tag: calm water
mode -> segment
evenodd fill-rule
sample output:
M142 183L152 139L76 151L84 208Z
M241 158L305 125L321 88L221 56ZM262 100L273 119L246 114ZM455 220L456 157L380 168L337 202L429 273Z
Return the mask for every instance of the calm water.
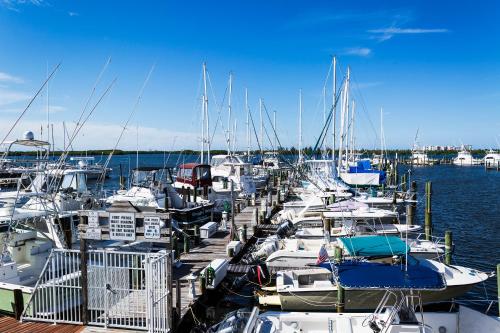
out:
M418 220L423 225L425 202L425 181L432 181L433 190L432 201L432 215L434 235L443 237L446 230L452 231L455 245L454 262L458 264L489 272L496 271L496 266L500 261L500 240L497 229L500 225L500 172L494 171L486 171L483 166L461 167L450 165L436 165L438 166L413 168L411 172L412 180L417 181L417 186L419 202L418 207ZM497 299L496 277L487 280L484 286L474 288L465 298L470 299L484 298L486 294L489 299ZM495 303L494 310L498 309Z
M500 172L494 171L486 171L482 166L472 167L460 167L449 165L439 165L435 166L415 168L411 169L411 180L417 181L418 196L419 200L417 220L423 225L425 203L424 199L425 181L433 181L433 195L432 199L434 236L443 236L446 230L452 231L455 244L454 260L456 264L462 265L489 272L496 270L496 264L500 262L500 241L496 230L500 225ZM139 155L138 166L174 166L182 163L196 161L199 156L185 155L152 155ZM114 156L110 166L114 169L106 188L116 188L119 174L119 166L122 165L124 175L128 174L129 167L134 168L138 163L135 155ZM470 300L481 299L496 299L497 295L496 284L496 278L490 278L484 285L476 288L463 298ZM499 306L495 305L490 313L497 310ZM401 169L400 174L405 171L406 169Z

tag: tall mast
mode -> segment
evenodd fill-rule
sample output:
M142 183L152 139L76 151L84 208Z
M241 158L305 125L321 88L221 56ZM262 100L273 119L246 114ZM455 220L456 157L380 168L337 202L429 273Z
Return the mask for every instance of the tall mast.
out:
M382 165L383 160L384 156L384 147L383 140L384 142L383 125L383 109L381 106L380 113L380 143L381 151L380 164L378 165Z
M245 99L246 119L246 130L247 150L247 156L249 160L250 158L250 138L251 140L250 131L250 122L249 115L248 98L248 90L249 89L245 88Z
M298 146L299 150L299 162L301 162L303 158L302 153L302 89L300 89L299 92L299 142Z
M350 158L354 160L354 154L353 156L354 150L354 128L355 110L355 102L356 101L352 100L352 104L351 119L350 124L351 122L350 129Z
M333 112L332 135L332 163L335 164L335 160L336 138L336 93L337 89L336 68L336 58L334 55L333 60L333 98L332 104L333 108Z
M229 87L228 106L228 135L227 139L228 141L227 146L228 144L228 151L227 149L228 156L231 152L230 153L231 141L231 130L232 124L231 120L232 106L231 102L232 92L232 72L230 72L229 77Z
M326 83L325 81L325 85L323 88L323 127L327 126L326 125ZM322 147L323 153L322 151L322 156L325 156L325 141L327 140L324 140L321 149ZM327 132L327 129L325 129L325 132Z
M264 145L264 140L263 142L264 135L263 120L262 107L263 105L262 98L259 98L259 104L260 122L260 140L261 150L261 154L263 153Z
M47 142L50 142L50 118L49 99L49 88L50 82L47 82L47 89L46 108L47 126ZM47 78L49 74L48 69L48 61L47 64L47 70L46 68L47 74ZM55 148L53 147L49 147L53 150Z
M339 171L340 171L342 164L343 147L344 143L345 131L345 123L348 118L348 102L349 98L348 93L349 85L350 69L348 66L347 71L346 80L344 86L344 90L342 96L341 122L340 127L341 125L340 132L340 143L339 147L338 166Z
M201 140L201 154L200 156L201 164L204 164L205 139L205 122L206 108L208 103L207 96L207 92L206 71L206 63L204 62L202 67L203 69L203 79L204 91L202 99L202 108L201 127L201 131L202 135Z
M273 150L274 154L276 154L277 146L277 137L276 120L276 110L274 110L273 113L273 123L274 141L274 145Z
M233 135L231 143L232 141L232 152L234 153L236 150L236 140L237 124L237 119L235 119L234 122Z

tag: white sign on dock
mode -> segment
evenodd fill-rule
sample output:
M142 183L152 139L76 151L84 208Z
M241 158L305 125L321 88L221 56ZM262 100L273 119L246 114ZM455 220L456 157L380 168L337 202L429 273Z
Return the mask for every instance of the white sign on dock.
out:
M147 239L160 239L161 234L160 233L161 225L161 221L159 217L155 216L144 216L144 238Z
M99 226L99 219L98 212L96 211L89 211L88 216L88 220L87 224L89 228L98 228Z
M133 241L136 239L135 226L135 213L109 213L109 229L110 239L115 240Z
M101 240L101 228L95 228L87 227L85 233L85 238L88 239L97 240Z

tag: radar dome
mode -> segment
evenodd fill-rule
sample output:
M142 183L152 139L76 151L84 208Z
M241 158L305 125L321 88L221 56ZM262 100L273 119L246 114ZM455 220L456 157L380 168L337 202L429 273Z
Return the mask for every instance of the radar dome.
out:
M24 140L34 140L34 135L32 131L26 131L23 135Z

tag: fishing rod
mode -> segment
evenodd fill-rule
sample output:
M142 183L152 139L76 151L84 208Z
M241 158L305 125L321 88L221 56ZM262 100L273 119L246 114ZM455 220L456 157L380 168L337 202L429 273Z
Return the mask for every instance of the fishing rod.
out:
M113 155L117 148L130 121L136 112L139 105L142 99L142 96L146 86L149 81L152 74L154 70L156 65L154 63L148 73L136 99L136 101L122 129L113 149L108 156L107 160L103 166L102 172L96 184L96 189L101 183L101 191L103 187L107 169Z
M35 94L30 100L28 104L16 120L0 143L0 145L3 145L8 136L10 135L21 119L25 114L35 100L41 92L51 79L55 73L59 68L61 64L61 62L59 62L55 67L50 74L43 83Z
M95 110L101 103L104 98L110 91L118 79L116 77L107 87L101 95L97 101L90 110L89 112L83 120L75 130L68 144L68 148L72 144L74 140L80 131L87 122ZM58 179L63 177L57 177L61 172L62 175L63 170L62 166L68 155L68 150L66 149L61 155L56 168L56 177L54 177L51 184L50 183L50 188L57 188L60 184L56 183L62 181L62 179L58 180ZM58 185L57 187L54 185ZM55 190L54 193L55 196Z

